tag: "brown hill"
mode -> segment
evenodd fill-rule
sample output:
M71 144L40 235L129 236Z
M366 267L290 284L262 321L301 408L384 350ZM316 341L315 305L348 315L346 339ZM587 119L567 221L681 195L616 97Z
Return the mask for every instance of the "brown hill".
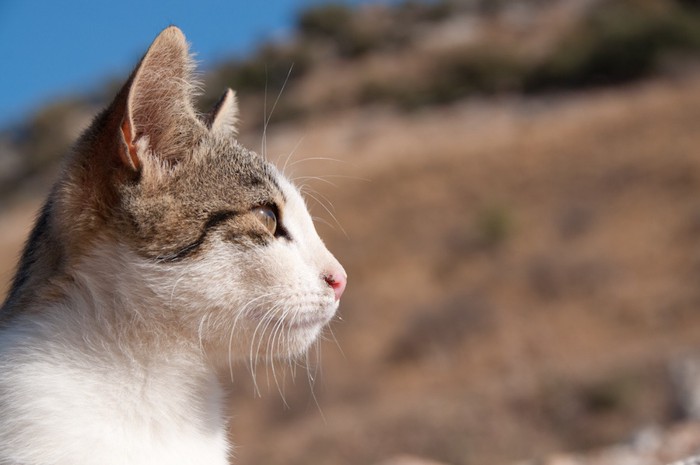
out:
M559 98L465 103L407 116L365 110L301 127L280 128L269 142L270 154L285 154L304 136L294 158L329 156L340 162L299 162L294 168L305 175L341 174L337 189L318 182L315 188L333 202L335 213L347 234L319 225L348 270L351 283L333 332L340 348L331 341L323 345L323 374L315 390L323 416L311 402L305 377L286 387L287 412L275 392L236 410L235 436L245 446L238 452L243 463L371 463L403 451L452 463L503 463L556 450L585 449L621 440L648 424L667 424L676 418L675 399L666 374L669 361L696 348L700 341L699 278L700 158L699 154L700 80L697 76L681 80L661 80L618 91L603 91ZM318 215L330 221L328 213L310 201ZM250 390L243 387L236 397L242 403Z
M670 359L696 349L700 338L699 288L700 147L700 77L656 81L630 88L549 99L508 99L495 102L467 102L407 116L389 111L364 110L275 129L268 139L268 156L284 159L298 145L288 164L289 172L318 191L308 198L316 215L334 224L331 214L314 200L331 199L333 212L344 229L318 226L349 272L350 284L330 341L324 342L313 398L303 369L283 386L286 408L269 373L257 373L264 397L255 399L249 374L241 368L232 409L239 463L372 463L401 452L420 455L455 464L503 463L559 450L584 449L620 440L648 424L667 424L674 420L674 400L665 370ZM26 229L31 204L4 215L3 224ZM5 250L17 250L22 234L4 227ZM259 138L247 136L253 147Z

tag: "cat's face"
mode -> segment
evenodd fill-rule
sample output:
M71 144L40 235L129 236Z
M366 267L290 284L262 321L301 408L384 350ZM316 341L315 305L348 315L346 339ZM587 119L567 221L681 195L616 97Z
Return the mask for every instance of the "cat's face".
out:
M285 357L303 354L334 314L346 283L345 271L320 240L299 191L270 163L237 143L235 129L237 110L234 93L229 90L209 115L199 115L192 105L191 61L182 32L171 26L158 37L112 105L97 120L78 146L64 189L65 228L90 241L95 234L106 239L96 246L109 257L89 251L87 271L104 269L105 260L116 265L111 284L145 324L175 332L197 343L215 360L254 356Z
M229 357L229 351L242 356L286 357L304 352L334 315L346 282L345 271L319 238L300 193L277 169L224 134L206 134L182 163L144 181L122 188L123 207L131 225L128 237L130 249L137 251L140 262L138 270L155 293L178 313L184 325L197 333L210 355ZM162 170L154 164L143 169Z

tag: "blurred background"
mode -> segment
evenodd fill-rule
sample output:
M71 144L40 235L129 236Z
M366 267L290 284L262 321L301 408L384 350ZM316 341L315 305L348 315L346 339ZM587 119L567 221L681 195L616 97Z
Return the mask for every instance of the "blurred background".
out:
M182 27L201 63L204 90L200 107L205 111L229 85L238 91L242 114L241 141L282 165L309 191L308 201L322 235L349 273L349 287L326 339L295 372L289 369L278 387L269 370L257 371L258 393L245 366L235 377L232 431L238 464L443 464L453 465L545 463L654 464L700 451L700 200L700 2L693 0L405 0L392 2L267 2L260 7L229 2L143 6L121 1L121 11L102 10L84 2L58 2L53 6L14 2L0 3L0 35L5 65L0 96L0 294L6 292L23 240L69 146L100 108L108 102L158 31L172 22Z

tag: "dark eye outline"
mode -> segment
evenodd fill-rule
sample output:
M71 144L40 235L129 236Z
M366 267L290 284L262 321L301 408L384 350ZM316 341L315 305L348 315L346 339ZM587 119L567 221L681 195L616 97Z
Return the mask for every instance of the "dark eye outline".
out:
M252 211L263 226L276 238L283 237L287 239L291 239L287 231L281 223L279 208L274 203L269 205L263 205L253 208ZM268 223L271 219L272 223Z

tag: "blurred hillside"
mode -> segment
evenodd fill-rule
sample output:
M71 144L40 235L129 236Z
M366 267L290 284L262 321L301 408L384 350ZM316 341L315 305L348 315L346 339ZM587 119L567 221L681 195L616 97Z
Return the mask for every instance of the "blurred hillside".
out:
M700 376L678 375L678 365L700 354L700 3L689 0L485 0L457 2L404 3L353 10L339 5L318 6L299 15L297 33L288 43L263 45L253 56L216 65L204 75L203 109L228 85L239 91L243 121L241 141L283 166L305 189L320 232L349 273L350 285L328 338L312 356L313 391L303 368L287 374L282 397L268 371L256 374L264 395L255 397L250 374L241 368L234 391L232 438L237 445L237 464L373 464L403 453L456 465L503 464L548 456L558 451L589 451L694 419L692 392L700 392ZM0 276L5 287L29 224L68 145L117 88L109 83L102 95L80 96L50 105L20 126L6 129L0 138L0 199L4 239L0 244ZM691 423L687 448L656 454L656 461L671 461L700 447L700 435ZM600 464L629 463L614 454Z

